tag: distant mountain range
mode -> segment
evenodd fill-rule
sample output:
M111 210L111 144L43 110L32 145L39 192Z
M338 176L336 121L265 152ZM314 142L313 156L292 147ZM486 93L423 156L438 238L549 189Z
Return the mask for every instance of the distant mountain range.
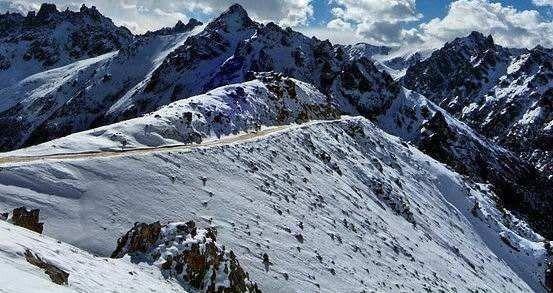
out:
M314 152L319 165L342 176L343 168L350 177L357 173L386 177L401 189L403 184L416 185L417 180L408 176L438 176L436 180L455 177L474 203L472 216L486 219L493 235L484 237L480 228L474 228L492 252L503 257L503 249L516 251L516 255L529 252L522 243L531 242L541 262L546 262L547 240L553 238L553 113L553 49L538 47L531 49L513 49L496 45L492 37L476 32L454 40L431 52L394 55L395 49L367 44L337 45L270 23L263 24L252 20L244 8L236 4L206 24L194 20L141 35L134 35L126 28L117 26L93 7L83 6L79 12L59 11L53 4L43 4L37 13L0 15L0 149L7 152L0 155L0 162L25 162L24 157L45 158L81 157L85 154L95 154L160 150L178 145L206 144L215 139L278 127L292 134L291 125L308 124L297 134L281 142L295 144L302 140L305 148L316 149L311 143L337 148L329 152ZM0 207L13 208L14 204L36 204L40 209L51 208L49 202L37 203L22 196L12 202L7 199L14 186L40 194L92 192L80 183L84 172L101 172L81 165L67 167L76 181L55 186L56 178L37 187L24 176L0 171ZM377 175L362 165L345 167L339 162L350 162L348 149L376 150L372 163L379 170L383 162L395 171L397 182L390 173ZM532 262L532 275L524 273L528 259L524 257L524 266L513 266L517 257L502 259L535 291L546 288L546 270L537 271ZM414 226L413 204L383 194L379 201ZM396 157L404 157L415 149L425 154L412 160L426 171L405 175L401 170L409 165L406 159L395 165ZM437 175L421 166L426 159L436 171L439 162L449 168L447 175ZM441 185L439 192L452 206L461 207L452 194L458 194ZM62 227L57 225L56 236L82 247L82 240L60 232ZM353 190L363 195L364 184L374 185L372 179L357 178ZM480 266L457 255L461 261L478 271ZM316 121L340 121L323 126L309 126ZM58 178L41 165L39 174ZM401 141L386 152L393 135ZM489 236L507 246L490 246ZM304 186L308 181L296 179L293 187ZM377 135L376 141L368 142L367 132ZM426 185L412 190L428 191L433 182ZM484 215L477 212L480 204L486 204ZM296 157L290 164L308 162ZM324 140L332 137L337 141L324 145ZM285 156L295 157L287 147ZM324 138L315 137L315 127ZM436 237L448 238L446 231ZM57 217L51 210L45 212L52 217ZM344 118L340 116L359 116L363 118ZM468 223L460 220L455 226Z

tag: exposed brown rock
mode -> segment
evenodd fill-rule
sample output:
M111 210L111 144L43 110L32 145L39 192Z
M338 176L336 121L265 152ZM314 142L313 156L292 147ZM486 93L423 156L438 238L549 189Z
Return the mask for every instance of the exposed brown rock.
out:
M193 221L178 223L162 226L157 222L152 224L138 223L132 229L119 239L117 248L112 257L122 257L126 254L130 254L133 261L146 261L150 263L158 263L159 268L164 272L163 276L172 277L197 289L201 292L223 293L246 292L260 292L256 284L250 281L248 275L240 265L236 256L232 251L226 251L224 247L215 243L217 232L214 228L198 229ZM219 282L222 278L228 280L227 285ZM184 246L180 245L185 241L189 244ZM163 255L164 261L159 261Z
M134 227L118 240L117 246L116 250L112 253L111 258L118 258L122 257L126 254L132 254L130 253L140 252L144 253L148 251L149 248L155 244L159 237L161 229L161 224L157 222L151 224L139 223L135 223Z
M29 250L27 249L25 252L25 259L31 264L44 270L45 272L50 278L53 282L59 285L68 285L68 280L69 274L58 267L52 264L42 260L41 258Z
M13 224L36 232L41 234L43 230L43 223L39 222L39 216L40 210L36 209L28 211L25 207L21 207L13 210L11 214L5 213L0 214L0 220L7 220Z

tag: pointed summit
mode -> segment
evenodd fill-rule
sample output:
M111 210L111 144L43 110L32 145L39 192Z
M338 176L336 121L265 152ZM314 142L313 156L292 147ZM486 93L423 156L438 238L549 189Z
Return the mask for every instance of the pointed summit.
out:
M194 18L191 18L186 25L180 19L174 27L173 30L176 32L185 32L189 31L193 29L197 26L204 24Z
M486 37L485 35L480 32L476 31L472 31L469 35L465 37L457 38L451 43L454 46L458 46L467 47L471 49L480 49L491 48L495 46L494 40L492 36L490 35Z
M191 18L186 24L180 20L178 21L174 27L167 27L160 29L156 31L148 31L145 35L145 36L149 36L158 35L158 36L169 35L188 32L192 30L196 27L202 25L203 23L193 18Z
M55 4L53 4L43 3L40 8L37 14L36 15L38 18L45 19L49 17L54 14L58 13L59 12Z
M493 36L489 35L487 37L483 34L479 32L475 31L473 31L469 36L471 39L480 44L484 44L489 46L494 44Z
M235 3L236 4L231 5L224 14L228 13L231 14L238 14L248 16L248 14L246 10L239 4Z
M222 29L227 32L237 31L242 29L247 28L253 27L257 25L248 15L247 11L239 4L233 4L224 12L218 17L208 24L206 29L211 30L215 30Z

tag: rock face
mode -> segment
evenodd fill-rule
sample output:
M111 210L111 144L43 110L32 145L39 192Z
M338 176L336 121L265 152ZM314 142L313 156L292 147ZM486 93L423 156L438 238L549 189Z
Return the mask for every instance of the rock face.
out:
M549 219L553 209L553 202L550 191L553 187L552 181L546 178L530 164L521 159L513 153L493 145L488 141L455 128L444 119L444 114L438 111L427 121L423 125L420 139L417 143L421 151L446 164L461 174L469 176L479 182L490 182L499 198L497 204L514 212L527 220L546 237L551 237L553 233Z
M24 207L13 209L12 213L4 213L0 215L0 219L10 222L15 225L34 231L41 234L43 230L43 223L39 222L39 216L40 210L36 209L29 211Z
M7 150L36 144L87 129L137 117L155 110L176 100L188 98L221 86L249 80L252 72L275 72L312 84L331 99L331 103L345 113L372 117L385 110L400 90L389 75L380 71L366 55L353 52L358 48L334 45L329 42L307 37L290 29L283 29L272 23L265 25L252 21L242 7L235 5L207 25L203 31L186 39L180 46L168 51L168 55L154 58L157 67L143 73L140 77L128 72L128 67L146 68L149 64L140 64L139 60L148 55L154 46L151 42L162 43L175 32L193 28L198 22L192 20L186 25L179 24L174 28L152 33L147 37L139 37L130 45L123 47L117 56L93 62L89 65L79 65L79 71L62 78L51 91L40 91L30 81L0 93L12 101L0 108L0 125L10 125L0 140L0 149ZM164 61L158 65L158 59Z
M68 283L69 274L58 267L50 263L44 261L37 255L28 249L25 252L25 259L31 264L44 270L44 271L50 278L53 282L59 285L67 285Z
M154 71L151 78L142 90L131 97L133 105L119 113L113 113L112 121L117 121L124 117L133 117L153 110L161 104L203 93L217 87L248 80L250 72L266 72L273 71L312 84L325 94L332 97L336 104L340 105L349 112L371 115L384 109L399 90L389 75L378 70L371 60L362 55L352 53L350 47L333 45L329 42L307 37L290 29L283 29L273 23L263 24L253 22L242 7L235 5L207 25L204 31L187 39L184 44L169 54L161 66Z
M185 25L180 19L174 27L168 27L160 29L156 31L150 32L150 31L144 34L145 37L158 36L164 36L182 33L188 32L195 28L196 27L202 25L203 23L193 18L191 18Z
M546 285L549 290L549 292L553 292L553 264L551 263L550 262L549 267L546 272Z
M127 254L140 252L141 253L146 253L150 247L152 247L157 241L160 235L161 229L161 225L158 221L152 224L138 223L129 231L125 235L118 239L117 247L115 251L111 255L112 258L120 258Z
M134 37L128 29L115 26L111 20L101 15L95 7L89 8L83 5L79 12L67 11L59 12L54 4L43 4L38 12L31 12L26 16L18 14L4 14L0 16L0 89L32 74L48 69L65 65L76 61L101 55L121 48L131 42Z
M550 124L553 119L553 51L539 46L530 50L525 49L515 50L495 45L492 36L486 37L476 31L467 37L456 39L435 52L428 59L416 63L409 67L402 81L405 86L422 94L456 117L470 125L484 135L518 154L521 158L532 163L541 171L549 176L553 174L553 132Z
M127 254L131 256L132 261L144 261L157 265L168 278L174 278L202 292L260 292L256 284L250 281L248 275L240 265L233 251L226 251L224 247L216 243L216 230L211 228L205 229L198 229L193 221L183 223L171 223L163 226L158 222L150 224L138 223L118 241L117 249L112 254L112 258L120 258Z

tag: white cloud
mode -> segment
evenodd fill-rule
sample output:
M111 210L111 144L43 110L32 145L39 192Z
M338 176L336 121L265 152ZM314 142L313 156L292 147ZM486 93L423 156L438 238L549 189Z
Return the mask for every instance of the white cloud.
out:
M532 0L533 4L537 6L553 6L553 0Z
M352 24L343 20L338 18L339 19L334 19L329 22L328 21L327 27L330 29L341 31L349 31L353 29L352 26Z
M497 43L511 47L533 47L539 44L549 47L553 46L553 22L548 22L543 20L538 12L533 10L520 11L510 6L504 6L500 3L492 3L486 0L458 0L451 4L447 15L441 19L437 18L420 25L418 29L422 39L427 42L446 42L456 37L468 35L473 30L479 31L485 34L491 34Z
M415 0L331 0L333 19L326 25L330 28L350 29L355 30L360 37L371 42L381 44L396 45L402 42L407 33L403 28L406 23L418 20L422 16L416 9L416 5Z
M47 2L55 3L60 10L69 7L74 10L78 9L82 3L91 6L95 6L105 15L113 19L115 23L129 27L132 31L140 33L166 26L173 26L178 20L187 21L189 16L193 14L204 14L208 17L213 17L235 3L242 4L253 18L260 21L273 21L284 26L298 26L307 24L313 14L313 8L310 0L180 0L176 1L144 0L123 0L119 1L107 0L48 0ZM0 0L0 12L9 10L19 12L24 12L37 9L44 0Z
M322 40L329 39L332 43L337 44L354 44L363 41L354 31L341 29L341 28L336 29L325 27L301 27L297 30L309 37L314 36Z
M518 10L510 6L505 6L499 2L487 0L456 0L449 5L447 13L443 18L436 18L406 30L407 25L420 17L414 0L332 0L331 5L334 5L332 12L334 19L327 24L328 28L335 30L349 30L357 36L357 40L349 36L354 42L364 41L377 44L412 46L433 47L438 46L457 37L467 36L471 31L479 31L485 34L491 34L498 44L511 47L525 47L530 48L540 44L547 47L553 47L553 22L545 20L539 12L534 10ZM553 0L533 0L536 5L552 5Z
M39 8L40 7L38 4L23 0L0 0L0 11L4 12L19 13L25 14L27 12L31 10L35 10Z

